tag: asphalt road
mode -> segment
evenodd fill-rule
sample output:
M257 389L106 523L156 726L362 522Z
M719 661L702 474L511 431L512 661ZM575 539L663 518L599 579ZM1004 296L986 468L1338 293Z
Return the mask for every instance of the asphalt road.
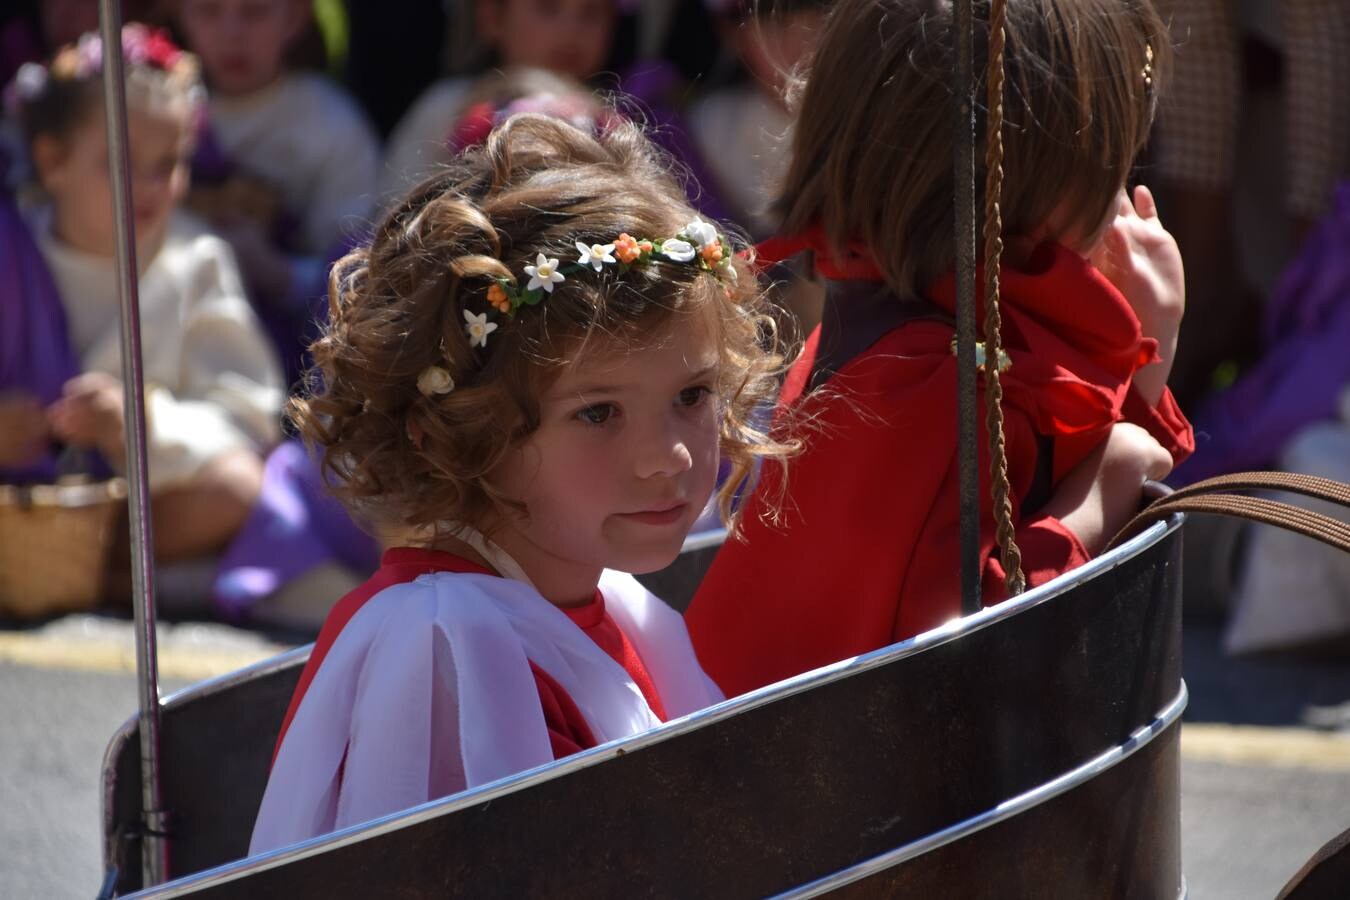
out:
M1186 674L1192 698L1183 733L1182 801L1183 861L1192 899L1267 900L1321 844L1350 825L1350 729L1338 734L1301 725L1310 708L1324 720L1350 697L1350 663L1246 662L1227 660L1217 652L1217 630L1210 625L1187 625ZM90 898L100 885L98 782L102 753L107 739L136 706L135 681L129 673L131 630L126 623L74 619L58 625L48 634L0 632L0 820L0 898ZM176 626L164 637L161 661L165 692L277 648L251 634L213 626Z

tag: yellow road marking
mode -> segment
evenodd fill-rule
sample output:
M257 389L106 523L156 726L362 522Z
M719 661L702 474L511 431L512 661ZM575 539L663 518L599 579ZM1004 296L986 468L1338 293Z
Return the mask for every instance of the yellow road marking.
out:
M119 641L46 637L21 633L0 633L0 662L42 668L84 671L136 673L135 645L129 640ZM260 643L257 647L226 648L177 647L171 644L161 644L158 649L158 674L163 679L195 681L223 675L290 649L286 644Z
M1350 735L1313 731L1301 728L1245 726L1199 723L1184 723L1181 734L1181 753L1185 759L1233 764L1314 769L1350 772Z
M1203 723L1185 723L1181 735L1181 754L1188 760L1259 766L1287 767L1350 772L1350 735L1319 732L1301 728L1244 726ZM85 638L22 632L0 632L0 662L39 668L126 673L136 672L134 643L128 639L111 639L107 636ZM177 646L171 639L159 645L158 668L161 679L195 681L226 674L290 649L287 645L261 641L254 645L239 647Z

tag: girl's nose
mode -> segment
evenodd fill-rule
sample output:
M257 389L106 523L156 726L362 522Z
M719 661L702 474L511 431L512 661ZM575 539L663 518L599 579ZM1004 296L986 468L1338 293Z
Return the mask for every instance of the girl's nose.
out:
M692 454L685 438L677 429L667 427L660 430L644 443L644 448L638 459L636 473L640 478L669 477L681 474L691 469L693 464Z

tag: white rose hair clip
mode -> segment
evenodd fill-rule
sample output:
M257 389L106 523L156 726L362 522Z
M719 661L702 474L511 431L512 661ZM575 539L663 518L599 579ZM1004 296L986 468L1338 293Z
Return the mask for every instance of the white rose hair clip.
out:
M498 278L487 288L488 312L475 314L464 310L465 328L471 347L485 347L489 336L499 325L487 319L494 314L512 318L521 307L537 305L570 275L591 272L596 275L611 270L620 276L633 268L659 261L695 266L733 285L737 281L737 273L731 262L731 246L712 224L696 218L672 238L638 239L624 232L607 244L592 244L576 241L577 260L565 264L542 253L537 254L534 264L522 267L528 279L523 288L515 279Z

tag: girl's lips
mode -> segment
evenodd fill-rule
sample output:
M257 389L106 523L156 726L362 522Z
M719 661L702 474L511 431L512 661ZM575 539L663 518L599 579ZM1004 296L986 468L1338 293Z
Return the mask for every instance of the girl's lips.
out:
M684 515L687 508L687 503L679 503L668 508L659 510L651 510L619 514L623 519L643 524L654 525L668 525L679 521Z

